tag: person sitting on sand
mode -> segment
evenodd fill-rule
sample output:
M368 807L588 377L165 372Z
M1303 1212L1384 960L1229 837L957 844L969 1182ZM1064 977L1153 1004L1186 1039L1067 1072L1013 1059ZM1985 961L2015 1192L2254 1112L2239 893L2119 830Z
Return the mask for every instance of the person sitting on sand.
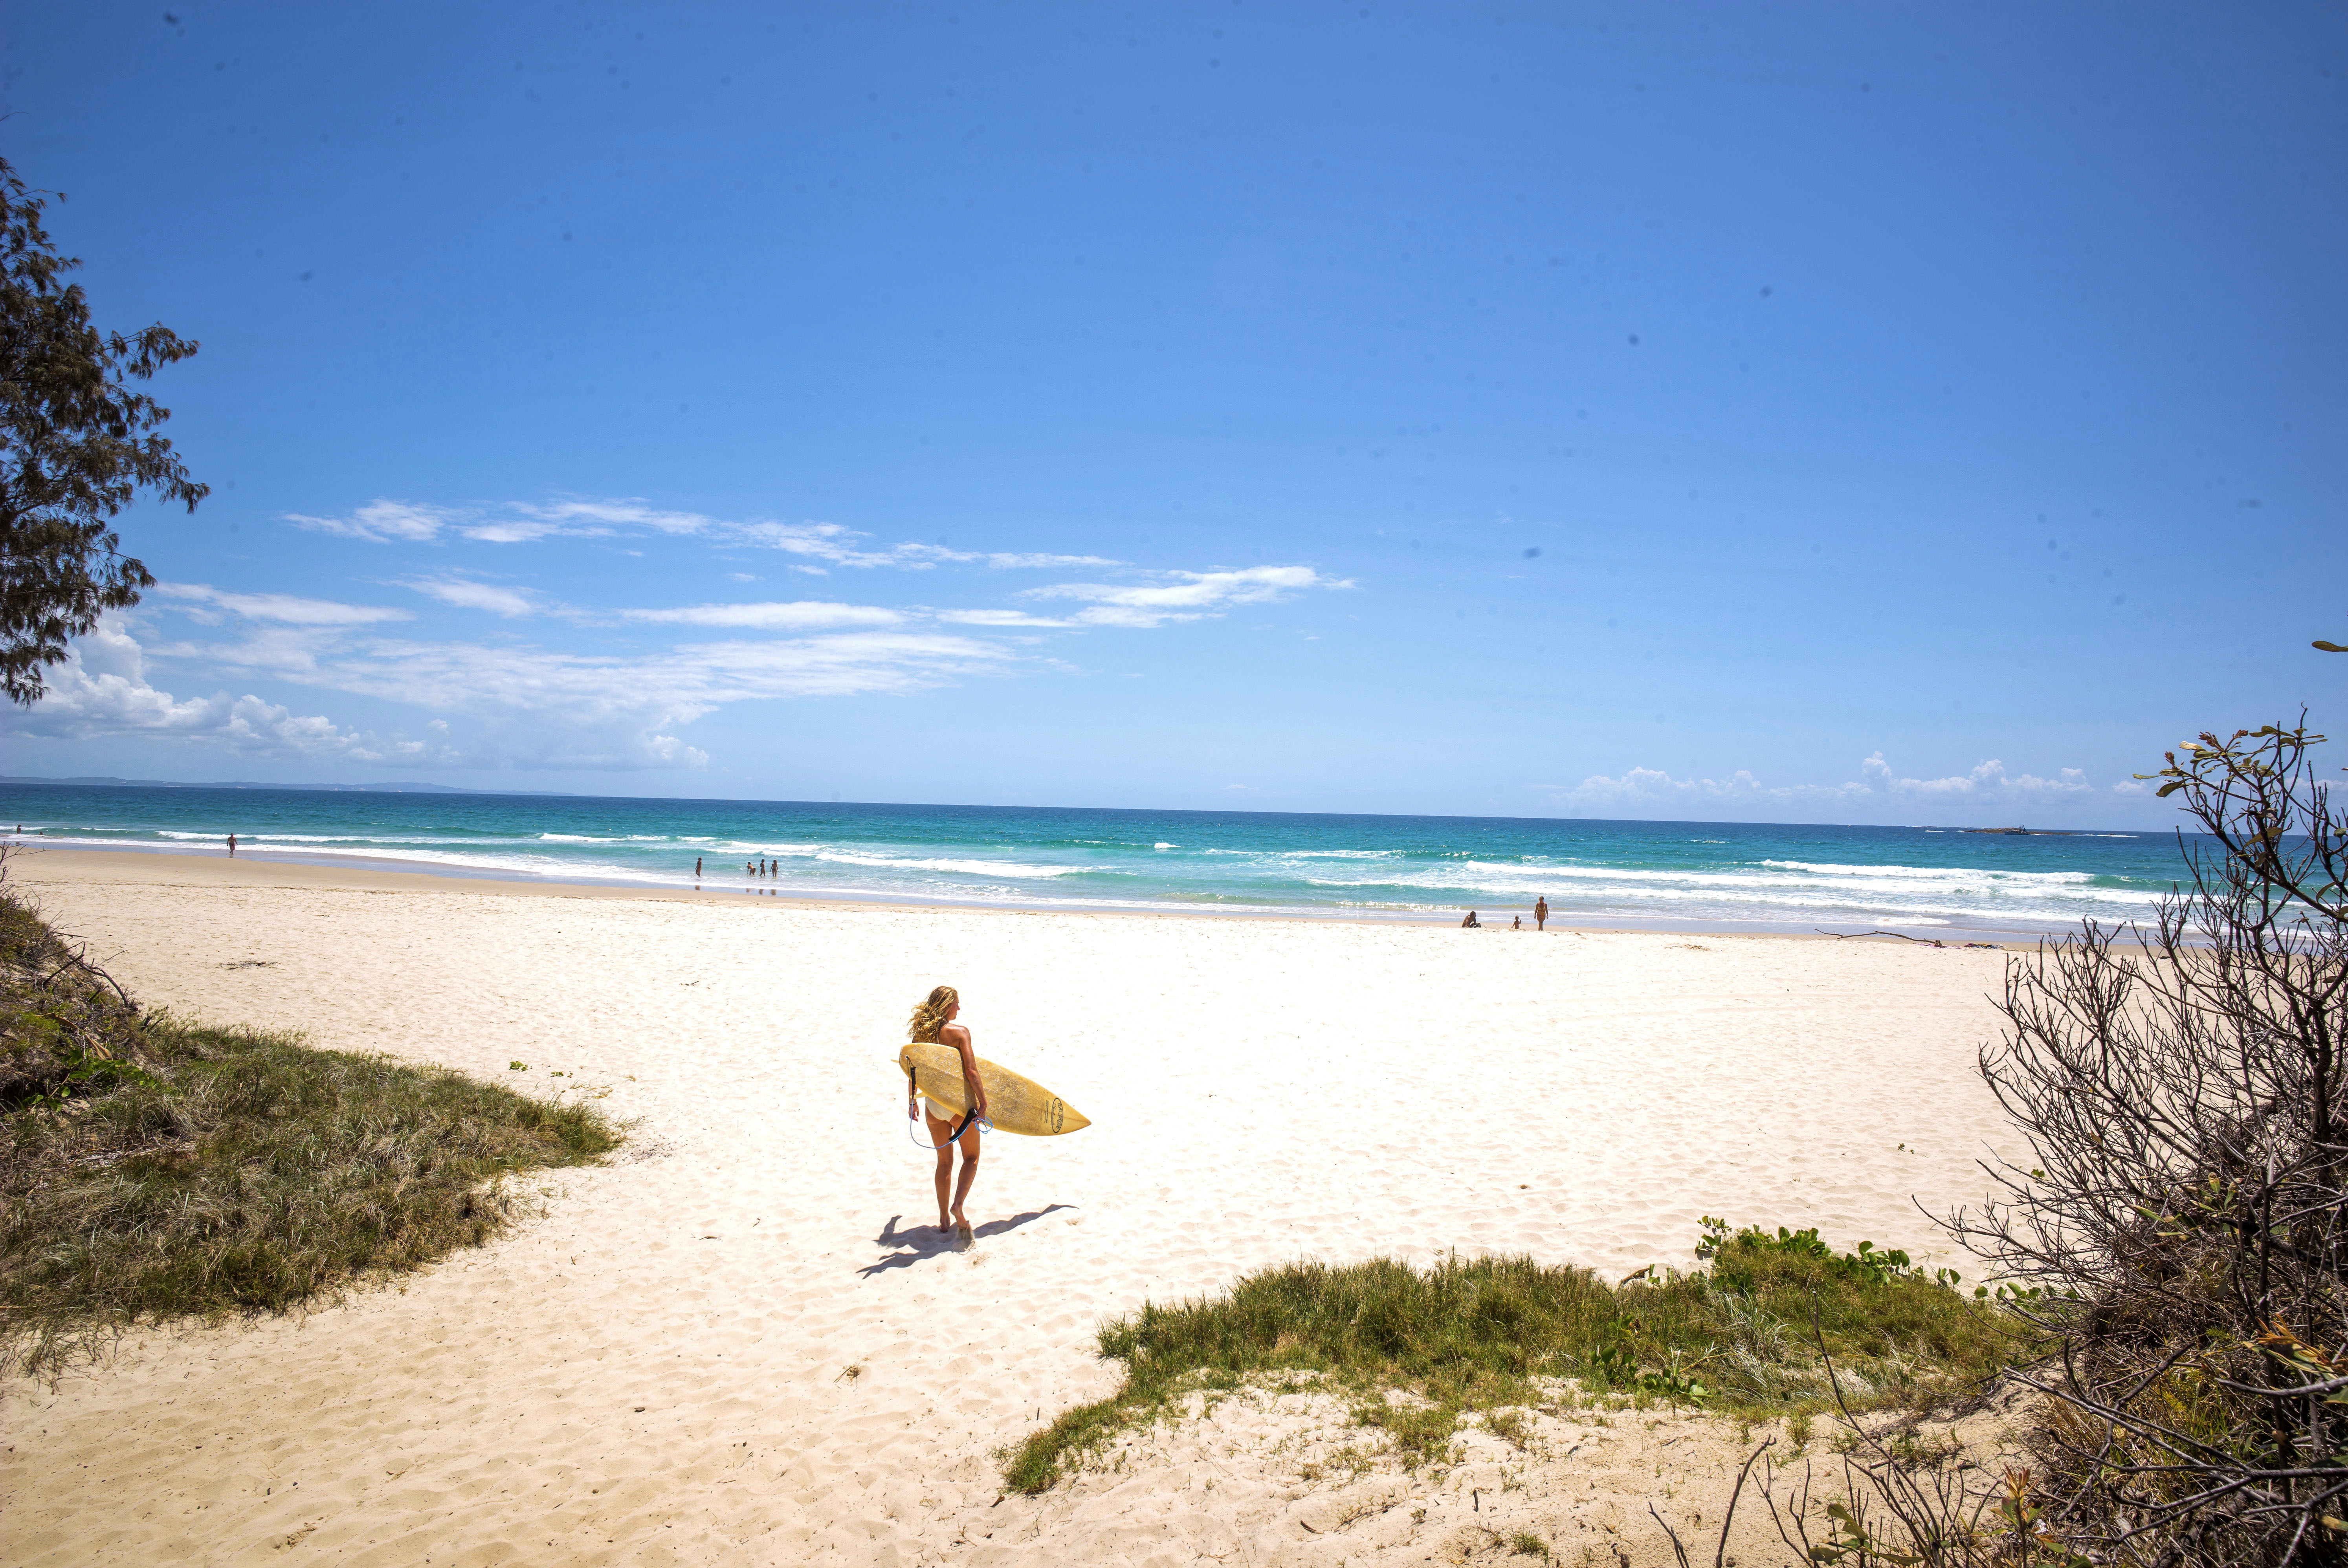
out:
M1462 928L1481 928L1478 912L1471 909L1460 924Z
M959 1052L968 1106L975 1112L958 1140L953 1139L953 1122L942 1119L924 1096L923 1112L937 1155L934 1184L939 1210L939 1230L970 1230L963 1210L980 1157L981 1131L977 1122L986 1117L988 1107L970 1030L953 1021L961 1010L955 988L940 985L912 1012L909 1026L911 1041L947 1045ZM949 1207L950 1177L954 1143L959 1143L963 1159L958 1179L953 1185Z
M1521 930L1521 916L1512 917L1511 930Z

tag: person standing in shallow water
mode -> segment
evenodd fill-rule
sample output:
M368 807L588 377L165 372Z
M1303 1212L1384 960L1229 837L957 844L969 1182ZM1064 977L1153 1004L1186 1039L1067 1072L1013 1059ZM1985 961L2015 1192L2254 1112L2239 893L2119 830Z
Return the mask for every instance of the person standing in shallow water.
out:
M960 1056L968 1104L976 1112L957 1140L953 1138L953 1123L939 1117L924 1097L923 1112L937 1155L934 1180L941 1231L970 1229L963 1206L973 1185L980 1155L981 1131L977 1122L987 1117L988 1106L970 1030L953 1021L960 1010L958 994L953 987L938 986L913 1011L908 1027L911 1042L942 1044L956 1050ZM954 1146L958 1143L963 1156L958 1180L950 1181Z

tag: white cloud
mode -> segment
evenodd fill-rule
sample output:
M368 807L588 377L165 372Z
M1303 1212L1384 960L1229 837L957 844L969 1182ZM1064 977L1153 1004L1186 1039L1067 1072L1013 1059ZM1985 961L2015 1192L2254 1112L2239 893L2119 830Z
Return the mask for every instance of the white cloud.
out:
M509 510L572 529L602 531L625 527L640 527L675 535L698 534L722 525L705 514L654 507L640 497L597 499L570 497L543 504L509 503Z
M149 651L157 657L173 660L194 660L244 670L266 670L295 675L316 668L319 658L347 642L344 628L266 627L252 630L234 642L181 642L155 644Z
M285 518L304 528L374 542L434 542L442 528L462 517L464 513L435 506L379 498L344 517L335 518L287 513Z
M391 608L361 606L270 593L239 593L221 590L203 584L165 582L158 586L158 594L192 607L186 612L209 624L218 624L218 616L209 613L214 608L250 619L310 626L355 626L412 619L407 611Z
M1988 759L1964 774L1929 779L1900 776L1879 752L1861 761L1859 778L1837 784L1765 785L1750 770L1740 770L1724 778L1677 778L1662 770L1635 767L1618 776L1592 775L1575 786L1546 786L1558 804L1597 809L1715 809L1723 805L1859 808L1870 804L1948 808L1969 804L2010 807L2085 802L2106 794L2135 794L2126 783L2099 791L2079 768L2062 768L2054 777L2009 773L2001 760Z
M474 733L458 749L438 731L429 749L338 732L324 719L294 722L292 715L249 698L240 712L252 736L240 738L221 727L223 699L180 704L138 678L138 643L111 630L77 644L86 660L114 649L133 663L127 682L61 676L38 732L77 735L164 729L230 740L237 750L260 750L268 713L276 714L277 743L313 755L472 767L582 768L702 767L708 756L676 734L677 728L726 705L744 701L906 692L973 674L1000 673L1016 656L1004 647L947 634L857 630L788 640L728 641L682 646L640 656L574 653L527 647L396 641L268 647L252 639L232 644L176 645L166 651L235 667L260 667L304 685L471 717Z
M1304 566L1286 566L1200 573L1184 571L1163 574L1172 579L1154 586L1121 587L1095 584L1059 584L1025 590L1025 597L1073 599L1094 601L1072 618L1075 624L1150 628L1169 620L1188 620L1219 613L1231 606L1276 601L1295 591L1312 588L1345 589L1354 586L1349 579L1331 579Z
M161 595L173 612L229 631L217 640L139 644L118 625L85 641L40 725L77 733L149 732L211 737L232 749L449 765L591 768L704 766L708 758L680 737L683 727L736 702L908 692L966 678L1053 668L1028 632L1113 625L1152 627L1281 600L1308 589L1351 587L1304 567L1259 567L1241 570L1152 573L1127 584L1068 583L1030 590L1049 607L944 610L807 600L585 610L457 569L401 579L400 586L445 605L499 615L692 630L720 640L617 651L604 641L554 647L386 636L385 623L415 620L410 610L173 583ZM908 544L877 549L840 525L732 522L632 501L571 498L467 513L380 501L329 524L347 537L418 541L645 532L700 536L737 548L753 543L783 552L792 571L959 561L1010 569L1117 565L1107 558L963 552ZM139 665L149 656L181 661L209 682L263 677L419 709L428 741L383 740L248 696L181 699L148 682ZM468 733L458 742L435 715L464 716Z
M978 563L1002 569L1115 567L1123 564L1113 558L1040 552L964 551L908 542L875 548L863 542L871 536L833 522L722 518L708 514L655 507L644 497L572 497L450 508L379 497L342 518L285 513L286 519L305 528L372 542L437 543L447 530L476 542L520 545L558 538L606 538L636 531L703 538L718 544L769 549L832 566L928 569L941 562ZM819 576L826 569L806 564L796 569Z
M675 733L679 727L733 702L785 698L906 692L974 674L1000 673L1015 657L1004 647L950 634L856 630L789 640L726 641L683 646L641 657L571 653L527 648L385 640L336 650L315 644L265 661L250 644L180 646L174 652L230 664L268 662L274 672L306 685L471 717L476 733L462 746L452 743L444 720L421 726L427 740L386 739L250 695L180 698L148 680L148 651L112 617L71 645L67 660L50 671L48 697L15 723L19 733L63 740L131 734L211 743L235 754L336 758L386 765L574 768L702 767L709 758Z
M724 525L703 514L658 508L637 497L602 499L562 497L542 504L513 502L504 505L505 517L494 517L462 529L467 538L486 542L520 543L552 537L606 537L628 529L646 529L674 535L703 534Z
M619 611L623 619L637 621L685 624L716 628L805 629L857 626L893 626L904 619L898 612L880 608L819 601L713 604L667 609L631 609Z
M460 579L413 579L404 585L453 607L485 610L510 618L540 614L541 607L536 597L528 591Z
M456 759L445 745L379 737L342 728L323 716L299 714L252 694L180 699L150 684L146 676L144 650L129 633L109 618L71 644L66 660L47 671L47 695L14 723L20 733L48 738L80 739L131 734L158 740L203 742L237 755L330 758L388 765L445 765Z
M1064 569L1078 567L1115 567L1126 564L1115 559L1094 556L1065 555L1044 553L991 552L977 556L952 555L951 559L982 559L991 568L1001 569Z
M839 566L858 568L900 567L911 569L930 569L941 559L961 559L934 547L903 544L875 551L851 542L870 537L838 524L819 522L787 523L769 521L747 521L718 524L715 531L723 542L773 549Z
M1039 617L1023 610L1004 609L978 609L938 611L935 618L944 623L998 628L1064 628L1077 624L1068 620Z
M708 757L674 733L677 728L733 702L767 699L896 693L934 686L962 675L1000 672L1011 657L1004 649L960 637L875 630L786 640L716 641L632 657L459 643L381 642L326 662L303 680L335 690L475 716L485 733L471 747L474 765L565 768L702 767Z
M461 531L465 538L480 542L509 544L534 542L542 538L560 536L590 537L608 535L613 530L590 528L567 528L557 523L529 518L511 518L496 519L466 527Z
M666 723L688 722L729 702L756 698L842 695L920 689L956 674L1000 668L1011 656L996 645L948 635L863 630L794 640L690 644L638 657L454 643L381 642L322 666L314 683L450 711L528 712L571 722L639 712Z

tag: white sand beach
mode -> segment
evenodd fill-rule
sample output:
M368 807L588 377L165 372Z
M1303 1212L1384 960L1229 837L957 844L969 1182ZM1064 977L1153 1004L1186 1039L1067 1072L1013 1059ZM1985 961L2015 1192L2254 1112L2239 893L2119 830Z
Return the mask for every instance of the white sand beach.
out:
M0 1501L14 1564L1226 1563L1456 1562L1520 1529L1608 1562L1667 1560L1643 1501L1711 1520L1739 1452L1728 1424L1618 1415L1611 1427L1556 1425L1535 1457L1479 1435L1444 1478L1307 1469L1344 1431L1342 1414L1301 1398L1226 1403L1206 1426L1155 1430L1098 1471L1039 1498L1002 1497L994 1451L1119 1378L1093 1346L1103 1319L1285 1260L1517 1251L1606 1272L1691 1262L1699 1215L1807 1226L1961 1266L1919 1210L1979 1201L1978 1159L2006 1132L1973 1069L2006 955L1900 943L812 906L737 895L623 897L187 857L49 853L19 858L15 879L143 1000L219 1022L301 1029L316 1045L385 1051L547 1091L600 1085L633 1137L608 1165L541 1179L543 1214L493 1245L302 1317L143 1333L57 1385L8 1383ZM988 1138L964 1251L932 1230L931 1156L908 1142L895 1054L911 1006L938 982L958 986L980 1050L1051 1086L1095 1123L1065 1139Z

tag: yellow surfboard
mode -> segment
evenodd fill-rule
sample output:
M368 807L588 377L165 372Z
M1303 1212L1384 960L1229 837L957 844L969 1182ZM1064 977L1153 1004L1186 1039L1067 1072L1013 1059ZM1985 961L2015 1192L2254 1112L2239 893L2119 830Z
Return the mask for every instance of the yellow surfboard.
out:
M981 1058L976 1064L987 1096L990 1123L998 1131L1033 1136L1057 1135L1088 1127L1090 1122L1055 1094L1019 1073ZM955 1121L968 1109L968 1100L959 1053L949 1046L918 1042L903 1046L897 1062L901 1072L909 1070L933 1112Z

